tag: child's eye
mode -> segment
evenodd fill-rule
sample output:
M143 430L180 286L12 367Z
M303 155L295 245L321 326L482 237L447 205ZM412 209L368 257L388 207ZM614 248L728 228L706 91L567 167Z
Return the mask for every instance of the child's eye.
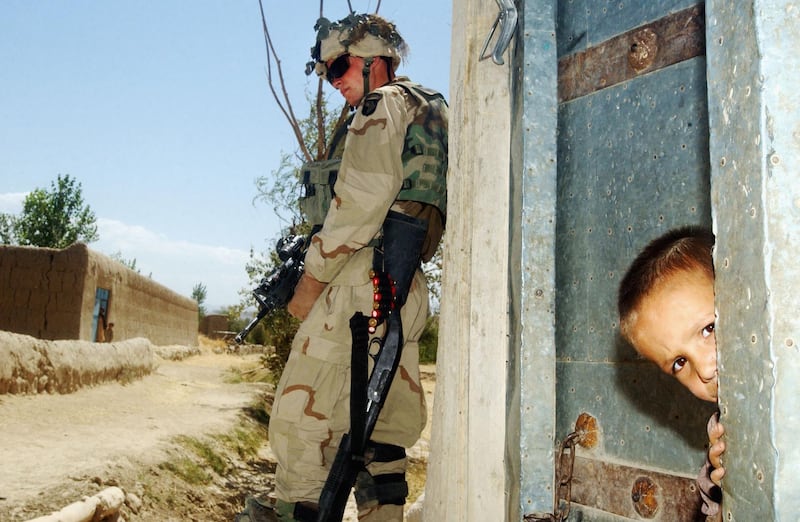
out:
M708 325L702 330L702 335L705 339L709 337L714 333L715 327L714 323L712 323Z
M672 368L672 374L676 374L682 370L685 365L687 361L685 357L677 357L673 363Z

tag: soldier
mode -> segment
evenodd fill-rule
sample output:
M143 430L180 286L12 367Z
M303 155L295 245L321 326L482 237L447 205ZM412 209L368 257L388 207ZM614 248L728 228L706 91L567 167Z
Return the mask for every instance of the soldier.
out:
M269 441L278 461L274 503L248 498L247 509L238 520L316 520L319 498L341 439L350 428L350 374L352 341L349 321L356 311L370 315L374 292L369 274L373 266L374 250L381 250L382 226L390 210L427 222L427 231L408 296L401 310L404 342L400 364L368 445L368 463L354 486L361 521L401 521L408 488L405 479L406 459L405 450L417 441L426 422L426 407L418 369L418 342L428 315L428 290L419 263L432 259L443 233L446 213L447 107L442 95L394 74L407 48L395 25L373 14L353 14L334 23L322 17L316 24L317 40L306 73L314 71L338 90L354 111L334 186L321 190L313 184L332 185L326 176L306 176L307 195L334 194L333 200L322 201L325 212L308 218L317 228L305 257L305 271L288 306L289 313L303 321L293 341L292 350L278 386L270 418ZM306 203L305 208L319 208L320 204ZM380 326L374 335L382 335Z

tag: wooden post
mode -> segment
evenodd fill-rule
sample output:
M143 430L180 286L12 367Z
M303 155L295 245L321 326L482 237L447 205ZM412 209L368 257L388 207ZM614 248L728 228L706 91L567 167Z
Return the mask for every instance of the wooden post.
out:
M497 65L490 59L479 60L481 48L498 14L497 4L476 0L453 2L449 141L448 216L444 255L443 292L432 442L426 491L424 520L503 521L506 513L506 473L505 469L506 393L508 349L508 287L510 152L510 59L507 51L504 66Z

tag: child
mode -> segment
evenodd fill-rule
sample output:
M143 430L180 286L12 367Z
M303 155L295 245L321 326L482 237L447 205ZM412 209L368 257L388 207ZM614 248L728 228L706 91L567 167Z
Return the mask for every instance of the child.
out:
M104 342L109 343L113 342L113 334L114 322L109 322L108 325L105 330L105 338Z
M698 398L713 402L717 401L717 365L715 336L714 273L712 255L714 236L710 231L696 227L684 227L669 232L649 243L633 262L621 282L618 299L621 335L643 356L655 363L665 372L675 377ZM699 475L698 482L703 500L702 513L711 516L720 517L721 492L719 485L725 471L720 463L726 445L721 439L724 429L718 420L718 411L709 421L707 429L709 440L708 460Z

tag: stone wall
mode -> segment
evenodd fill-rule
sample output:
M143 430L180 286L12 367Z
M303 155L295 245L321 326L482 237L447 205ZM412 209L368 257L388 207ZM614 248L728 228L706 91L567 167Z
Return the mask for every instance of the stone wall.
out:
M180 295L108 257L91 250L84 244L77 243L63 250L31 247L0 246L0 330L25 334L42 339L59 339L92 340L93 318L96 291L99 287L109 291L108 321L114 323L114 341L140 337L148 338L155 345L182 345L193 346L197 344L198 319L197 302Z

